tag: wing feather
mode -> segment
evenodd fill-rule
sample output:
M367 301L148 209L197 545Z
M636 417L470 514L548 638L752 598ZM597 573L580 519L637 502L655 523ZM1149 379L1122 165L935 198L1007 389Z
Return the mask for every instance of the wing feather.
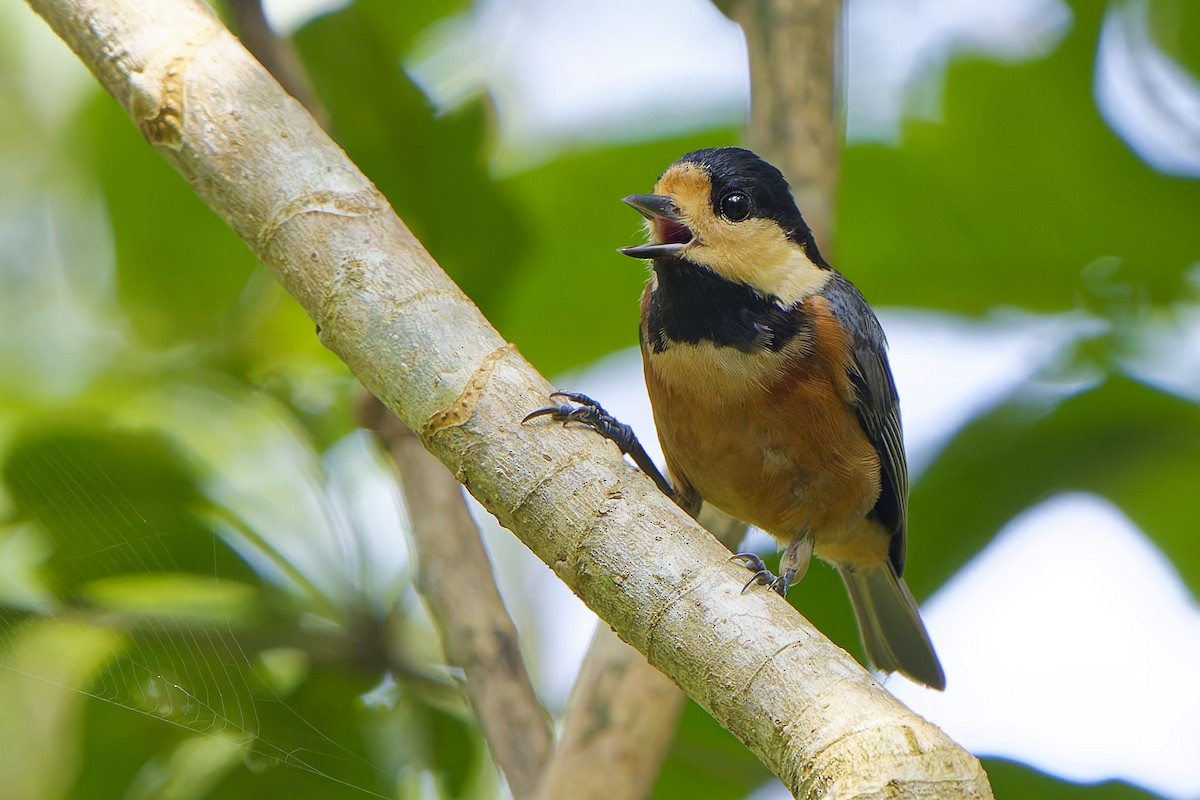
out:
M888 555L898 576L903 576L906 547L907 512L909 483L897 394L886 351L886 338L875 314L855 287L840 274L834 273L822 292L836 317L850 334L852 353L850 379L856 394L854 401L860 423L879 456L881 467L881 492L873 511L875 516L892 534Z

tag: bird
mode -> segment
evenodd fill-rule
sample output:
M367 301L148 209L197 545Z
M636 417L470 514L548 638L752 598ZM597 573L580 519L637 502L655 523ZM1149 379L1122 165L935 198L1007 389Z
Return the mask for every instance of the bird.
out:
M733 556L754 573L742 590L757 582L783 595L804 576L813 555L837 569L847 589L868 660L882 673L896 672L936 690L945 688L945 674L904 579L909 485L898 400L881 324L861 293L823 258L781 171L748 149L725 147L687 152L660 176L651 194L633 194L622 200L643 216L649 242L618 251L650 263L650 277L641 297L639 337L646 385L669 477L663 477L631 431L584 394L560 391L553 396L570 400L533 411L525 420L544 415L586 425L612 440L678 504L694 517L705 503L765 531L785 545L776 577L753 552Z

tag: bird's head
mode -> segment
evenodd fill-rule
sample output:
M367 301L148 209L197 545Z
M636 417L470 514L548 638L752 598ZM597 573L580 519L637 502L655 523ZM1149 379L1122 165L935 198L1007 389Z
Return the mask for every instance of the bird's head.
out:
M635 258L652 259L657 270L678 262L707 269L724 278L747 285L786 302L795 302L818 290L830 273L795 203L782 173L747 149L736 148L698 150L682 157L664 172L651 195L630 195L623 200L645 217L650 243L624 248L620 252Z

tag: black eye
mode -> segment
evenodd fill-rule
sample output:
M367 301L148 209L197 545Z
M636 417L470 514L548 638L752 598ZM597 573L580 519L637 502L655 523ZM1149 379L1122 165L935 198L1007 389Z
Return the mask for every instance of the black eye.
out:
M752 204L748 196L740 192L732 192L723 197L720 203L720 212L726 219L736 222L744 220L751 214Z

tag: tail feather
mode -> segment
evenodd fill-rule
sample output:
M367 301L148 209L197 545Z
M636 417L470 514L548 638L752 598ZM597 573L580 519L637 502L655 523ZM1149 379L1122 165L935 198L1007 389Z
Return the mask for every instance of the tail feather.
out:
M866 570L838 568L853 605L860 633L868 657L877 669L884 672L898 672L917 682L938 690L945 689L945 676L921 618L915 601L903 580L897 575L889 562L879 567Z

